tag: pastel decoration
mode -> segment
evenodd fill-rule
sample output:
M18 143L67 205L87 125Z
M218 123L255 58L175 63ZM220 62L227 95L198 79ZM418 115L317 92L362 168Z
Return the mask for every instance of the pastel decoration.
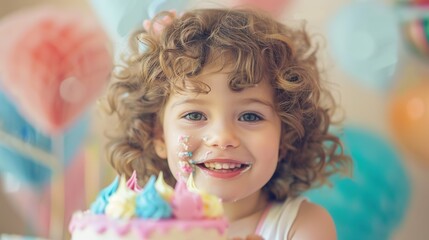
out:
M251 7L265 11L276 17L279 17L283 12L289 3L291 1L287 0L263 0L265 1L257 0L236 0L234 1L233 1L235 6L244 7Z
M117 31L118 25L126 10L131 1L129 0L111 0L107 1L103 0L93 0L89 1L91 3L92 9L96 14L105 29L113 39L119 38L119 32ZM139 2L146 2L146 0L143 0Z
M94 202L91 206L90 209L92 213L97 214L104 214L105 212L106 207L108 203L109 198L116 192L119 186L119 177L116 177L112 183L107 187L101 191Z
M79 12L46 6L19 11L12 14L2 19L0 24L0 74L2 85L16 104L20 112L33 124L47 134L55 135L61 133L75 121L99 95L107 82L113 65L109 39L96 20Z
M65 170L64 175L64 190L62 191L63 197L59 197L65 201L59 205L65 209L62 210L64 219L71 219L72 216L76 209L81 209L87 206L85 202L85 194L87 194L85 183L89 179L85 179L84 175L86 170L84 169L87 167L86 162L92 160L87 158L86 157L84 151L79 151L77 155L75 156L71 165ZM50 209L45 212L50 213L49 218L52 218L52 211L55 211L55 206L52 206L52 204L58 204L54 202L59 200L53 199L53 195L57 194L51 192L57 190L50 186L45 193L47 198L49 197L44 206ZM77 178L76 176L83 176Z
M328 27L328 35L331 52L338 65L357 82L362 85L369 88L379 90L386 90L391 87L398 61L399 51L399 35L394 14L388 7L377 1L357 1L342 8L338 12L332 19Z
M148 219L153 219L170 218L172 215L172 210L170 206L160 195L157 191L155 187L155 176L151 176L149 180L143 189L138 195L136 201L136 215L141 218Z
M33 126L22 117L15 106L6 95L0 87L0 150L0 172L10 173L17 179L23 183L36 187L41 187L45 184L50 181L52 174L51 168L53 164L60 164L67 168L74 160L88 133L89 124L89 114L84 114L64 132L64 149L63 153L64 157L63 162L54 162L59 160L54 157L53 150L53 138L45 135Z
M410 20L402 24L402 32L406 41L407 45L411 48L413 52L417 53L420 56L429 57L429 16L427 16L414 19Z
M184 10L187 4L188 0L111 0L107 1L103 0L91 0L92 7L98 15L112 36L116 38L125 36L137 29L142 27L143 21L154 17L158 12L166 10L175 10L179 12Z
M151 19L158 13L162 11L167 11L174 10L179 13L185 10L188 3L188 0L153 0L149 6L148 7L148 13L149 19Z
M186 182L180 179L179 179L175 187L175 194L172 201L173 213L176 218L185 220L198 219L202 218L203 214L203 203L201 197L196 193L188 190L186 186Z
M413 0L414 4L420 6L429 6L429 0Z
M18 190L14 192L8 192L6 196L18 214L24 219L26 224L28 227L27 231L31 230L33 234L46 239L49 235L49 223L52 209L51 200L52 195L50 185L47 185L43 188L34 188L31 186L21 184ZM78 209L83 209L86 205L84 200L87 193L85 190L85 178L82 177L76 178L76 176L84 176L86 165L85 163L87 160L84 152L78 151L71 163L64 173L64 187L65 191L64 200L64 219L70 219L73 213ZM20 180L15 178L15 182Z
M410 201L410 181L401 159L394 145L385 138L373 133L369 130L363 128L350 126L345 128L344 133L341 137L347 153L353 158L353 178L344 178L336 175L331 178L334 187L324 187L309 191L306 195L313 202L321 205L329 211L335 222L339 240L358 240L362 239L371 240L386 240L391 239L392 235L403 219Z
M423 81L402 91L392 94L389 105L389 121L394 136L399 146L409 154L411 159L415 160L417 164L423 167L429 168L429 150L428 146L429 138L429 83Z
M429 6L429 0L398 0L396 1L398 4L402 4L406 5L422 7Z

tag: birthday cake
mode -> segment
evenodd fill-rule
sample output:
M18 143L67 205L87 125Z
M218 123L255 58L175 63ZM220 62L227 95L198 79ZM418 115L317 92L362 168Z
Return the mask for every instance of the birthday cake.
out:
M82 212L76 212L72 217L69 228L73 240L122 239L166 240L170 239L179 240L219 240L226 239L226 233L227 223L223 216L223 210L220 199L212 195L199 191L193 183L192 176L187 181L178 181L174 189L166 184L161 173L158 177L152 176L143 188L138 187L135 171L127 182L125 177L118 177L106 188L102 190L89 210Z

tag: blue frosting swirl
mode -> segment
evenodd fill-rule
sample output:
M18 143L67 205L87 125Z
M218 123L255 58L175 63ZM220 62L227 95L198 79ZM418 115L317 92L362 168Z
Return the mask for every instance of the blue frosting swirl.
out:
M145 187L143 189L138 195L136 199L136 215L141 218L148 219L153 219L170 218L172 215L172 209L170 205L164 200L156 190L155 185L155 176L151 176Z
M90 211L95 214L103 214L105 213L105 209L108 203L108 200L113 193L115 193L119 185L119 177L116 177L114 181L107 187L100 192L97 198L90 208Z

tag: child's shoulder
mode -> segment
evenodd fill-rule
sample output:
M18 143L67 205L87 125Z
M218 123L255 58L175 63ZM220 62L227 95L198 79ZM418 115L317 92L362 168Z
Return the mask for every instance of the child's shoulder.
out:
M293 225L289 234L290 235L288 239L299 240L313 239L326 240L331 240L336 239L336 233L334 221L328 211L324 208L318 205L305 200L300 204L298 212Z

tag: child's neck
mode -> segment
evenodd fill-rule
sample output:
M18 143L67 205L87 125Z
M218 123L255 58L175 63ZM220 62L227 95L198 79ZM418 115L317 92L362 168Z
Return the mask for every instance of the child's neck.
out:
M228 236L235 237L239 236L244 237L250 233L255 232L260 219L268 203L268 200L265 194L262 193L262 191L259 191L243 199L236 201L223 203L225 215L229 222L230 226L229 225Z

